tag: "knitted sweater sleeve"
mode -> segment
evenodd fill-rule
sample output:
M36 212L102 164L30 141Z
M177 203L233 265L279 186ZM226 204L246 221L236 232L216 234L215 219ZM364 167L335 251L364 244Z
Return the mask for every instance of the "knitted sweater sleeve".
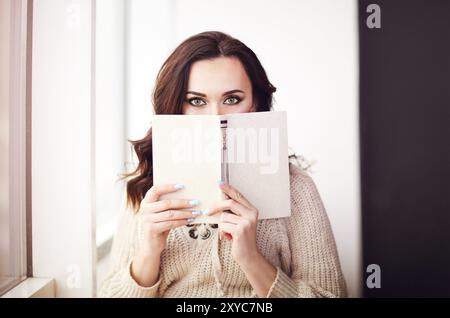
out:
M317 189L311 177L295 166L291 166L291 203L291 217L286 218L287 240L283 239L282 256L288 258L285 264L290 264L284 271L278 266L276 277L266 297L306 297L310 298L317 297L346 297L346 285L341 269L335 242L329 220Z
M130 269L132 260L139 247L139 241L138 218L132 210L126 208L125 201L125 192L123 195L122 206L120 210L120 220L113 241L110 257L110 268L100 288L99 297L115 297L138 298L158 297L158 288L160 284L160 280L154 285L150 287L143 287L137 284L131 275Z

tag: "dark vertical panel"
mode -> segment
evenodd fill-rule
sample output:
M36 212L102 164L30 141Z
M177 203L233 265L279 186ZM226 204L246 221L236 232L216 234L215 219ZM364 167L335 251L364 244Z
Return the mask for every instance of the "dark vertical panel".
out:
M381 289L369 289L365 286L364 293L365 297L386 297L409 296L413 297L450 296L450 1L426 0L359 1L360 55L360 115L363 247L363 272L369 264L375 263L381 265ZM381 6L381 29L369 29L366 25L366 8L371 2Z

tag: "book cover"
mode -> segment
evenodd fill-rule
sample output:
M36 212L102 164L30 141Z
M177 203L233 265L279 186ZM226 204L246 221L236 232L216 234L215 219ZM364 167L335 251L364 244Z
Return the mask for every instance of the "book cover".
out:
M259 219L277 218L290 216L290 193L286 112L259 112L218 115L154 115L152 123L153 153L153 176L154 184L181 183L185 185L184 189L165 195L161 198L199 199L200 204L193 209L207 210L218 201L226 199L225 195L218 186L218 181L223 180L229 183L242 193L259 210ZM218 223L220 213L213 216L198 216L193 223Z

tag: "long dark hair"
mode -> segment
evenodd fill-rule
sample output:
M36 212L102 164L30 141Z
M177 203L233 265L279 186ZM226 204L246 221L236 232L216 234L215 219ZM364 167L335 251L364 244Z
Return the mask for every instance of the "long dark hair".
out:
M188 38L179 45L171 54L163 64L157 76L155 88L153 94L153 104L155 114L182 114L182 107L186 92L191 65L196 61L221 57L234 57L240 60L251 82L256 111L272 111L272 94L277 90L269 81L264 69L254 52L239 40L221 32L203 32ZM128 140L132 145L140 163L133 172L124 174L122 178L132 177L127 183L127 205L131 205L135 212L139 211L141 201L153 184L152 139L152 132L150 128L143 139L133 141Z

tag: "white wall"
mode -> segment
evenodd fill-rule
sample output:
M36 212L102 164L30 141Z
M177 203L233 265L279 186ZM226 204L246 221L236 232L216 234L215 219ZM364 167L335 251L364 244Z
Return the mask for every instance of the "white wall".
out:
M116 229L117 218L123 193L123 182L118 181L119 173L122 173L124 168L126 139L125 134L125 124L126 120L125 107L125 32L124 20L125 16L125 0L96 0L96 33L95 37L96 73L96 101L95 106L96 110L95 127L96 133L95 170L96 224L96 245L100 247L111 239ZM109 256L98 253L96 277L98 292L109 269Z
M119 173L123 172L124 162L125 136L124 132L125 126L125 119L124 106L125 102L124 43L124 0L96 0L96 18L95 53L96 57L95 70L96 78L95 93L96 103L95 128L96 148L95 152L96 162L95 178L96 190L96 219L99 229L109 223L118 212L123 191L123 183L118 182Z
M152 88L156 78L156 74L172 48L171 33L172 16L171 7L171 1L161 1L134 0L130 1L126 1L126 66L126 103L127 107L126 116L126 126L128 139L137 139L142 138L150 126L151 116L153 111L151 101Z
M226 32L246 43L257 54L269 75L270 80L277 88L275 110L288 110L289 140L290 146L310 160L315 160L313 177L316 182L330 217L350 295L354 297L361 295L360 284L360 251L361 247L360 228L358 122L358 93L357 2L353 0L296 0L266 1L256 0L240 1L236 0L222 1L182 0L160 1L128 0L127 49L127 137L132 138L141 138L148 128L151 117L151 107L150 96L157 70L173 48L186 37L202 31L217 30Z
M95 167L94 163L95 139L93 120L95 112L92 93L92 26L92 0L34 0L33 35L32 110L32 190L33 274L37 277L50 277L56 280L56 297L88 297L94 295L95 282L94 277L95 258L94 185Z

